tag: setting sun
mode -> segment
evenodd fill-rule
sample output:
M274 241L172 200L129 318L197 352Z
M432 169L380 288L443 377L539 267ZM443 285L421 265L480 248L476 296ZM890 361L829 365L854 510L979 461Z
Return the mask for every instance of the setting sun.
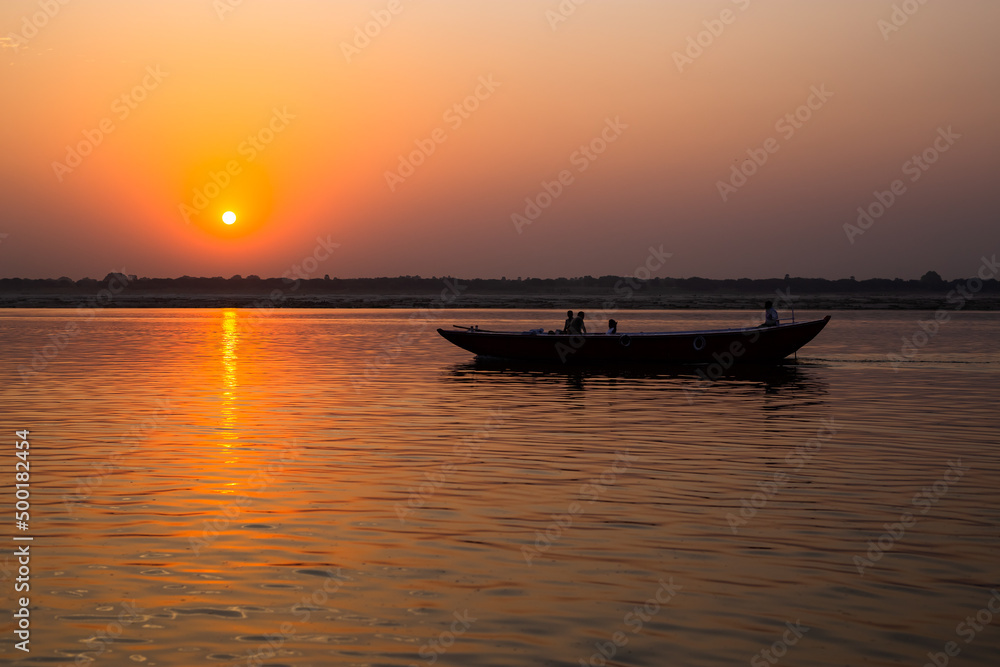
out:
M234 224L236 220L236 215L233 211L228 211L223 214L222 219L225 224L230 225Z

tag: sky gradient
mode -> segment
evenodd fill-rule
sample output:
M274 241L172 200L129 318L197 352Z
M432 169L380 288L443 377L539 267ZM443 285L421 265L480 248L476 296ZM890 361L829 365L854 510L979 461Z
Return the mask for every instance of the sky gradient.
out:
M340 244L315 270L318 277L398 276L533 277L632 274L654 247L671 254L656 275L676 277L917 277L932 269L949 279L969 276L1000 247L996 179L1000 167L999 4L991 0L935 2L863 0L612 1L440 0L337 2L314 0L6 0L0 7L0 85L5 93L0 138L0 277L100 277L117 270L149 277L258 275L279 276L324 245ZM239 217L231 227L220 220L227 209Z

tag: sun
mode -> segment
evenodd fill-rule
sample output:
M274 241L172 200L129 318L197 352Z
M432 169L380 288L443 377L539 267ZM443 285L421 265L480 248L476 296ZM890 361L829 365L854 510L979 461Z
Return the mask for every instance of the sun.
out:
M233 211L228 211L223 214L222 219L225 224L230 225L234 224L236 221L236 215Z

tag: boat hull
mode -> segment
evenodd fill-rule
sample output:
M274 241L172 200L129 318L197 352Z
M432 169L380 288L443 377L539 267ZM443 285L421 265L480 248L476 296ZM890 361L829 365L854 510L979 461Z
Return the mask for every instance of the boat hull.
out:
M577 364L600 363L720 364L727 366L737 363L777 363L793 354L817 335L831 319L829 315L823 319L770 327L687 332L572 335L437 329L440 335L457 346L479 356L535 362Z

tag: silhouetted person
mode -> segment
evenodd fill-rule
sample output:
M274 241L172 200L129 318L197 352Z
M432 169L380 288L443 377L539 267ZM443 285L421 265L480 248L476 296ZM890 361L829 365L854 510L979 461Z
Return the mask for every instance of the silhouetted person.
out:
M584 322L584 317L585 315L583 311L579 311L575 318L570 322L569 329L569 333L574 334L586 334L586 328Z
M608 324L608 329L606 333L609 335L616 334L617 330L617 321L613 319L609 319Z
M574 318L574 314L572 310L568 310L567 315L562 332L563 333L570 333L570 329Z
M758 326L763 327L773 327L779 325L779 317L777 311L773 306L773 302L770 300L765 301L765 322Z

